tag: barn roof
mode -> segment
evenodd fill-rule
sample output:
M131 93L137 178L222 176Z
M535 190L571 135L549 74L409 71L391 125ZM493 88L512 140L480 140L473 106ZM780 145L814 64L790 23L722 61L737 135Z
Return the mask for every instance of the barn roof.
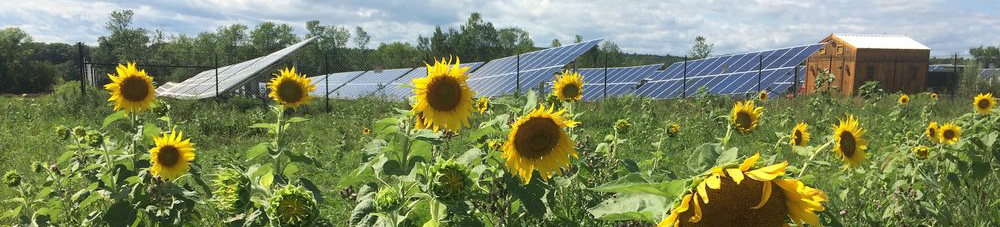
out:
M867 34L833 34L833 36L859 49L904 49L925 50L929 50L930 48L909 37L902 35Z

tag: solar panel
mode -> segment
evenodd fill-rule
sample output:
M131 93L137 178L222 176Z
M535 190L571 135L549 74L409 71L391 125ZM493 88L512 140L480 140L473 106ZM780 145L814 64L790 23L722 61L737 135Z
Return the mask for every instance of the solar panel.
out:
M414 69L408 73L389 83L381 89L375 92L373 95L380 96L390 99L404 99L413 95L412 88L403 86L406 84L412 84L412 80L416 78L427 77L427 67L420 67L415 69ZM460 67L467 67L469 68L467 72L474 72L478 67L483 65L483 62L474 62L472 63L464 63L460 64Z
M760 89L780 93L786 90L794 76L794 69L825 44L811 44L801 46L707 58L687 62L687 75L684 74L684 62L675 63L665 70L655 73L648 83L640 88L636 93L642 96L659 99L676 98L694 94L702 87L706 88L709 93L720 95L731 95L756 93L759 84Z
M309 94L316 97L326 97L326 94L331 93L328 91L333 91L339 88L348 82L353 80L367 71L353 71L351 72L343 72L324 75L310 77L313 85L316 85L316 90L315 90Z
M379 71L368 71L352 80L340 87L331 91L330 97L348 99L354 99L373 94L373 93L386 86L391 82L415 69L413 68L406 68L402 69L392 69Z
M544 81L552 79L554 74L562 69L561 68L598 44L603 39L596 39L588 41L526 53L493 60L485 64L474 72L470 73L469 86L477 92L477 96L496 96L514 93L518 89L524 90L539 85ZM520 84L516 83L520 76Z
M652 65L647 65L627 67L601 68L582 68L577 71L583 78L584 83L583 90L583 100L588 101L599 100L605 98L605 88L607 88L607 97L615 97L633 93L638 83L643 79L652 75L658 69L664 64L654 64ZM546 83L546 90L551 92L554 80L554 78ZM605 71L607 74L607 80L605 85Z
M981 69L979 74L979 78L982 79L990 79L995 78L1000 75L1000 68L993 68L991 69Z
M246 61L210 70L203 71L188 79L179 83L172 83L171 86L157 88L157 95L160 96L181 99L199 99L213 97L219 94L231 91L250 80L250 78L273 65L283 58L316 39L314 37L299 42L270 54Z

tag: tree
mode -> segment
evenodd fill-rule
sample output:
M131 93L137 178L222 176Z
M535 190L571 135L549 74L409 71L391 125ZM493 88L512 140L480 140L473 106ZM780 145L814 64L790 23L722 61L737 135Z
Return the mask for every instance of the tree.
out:
M147 46L150 41L147 30L140 28L133 28L131 24L134 14L132 10L122 10L110 12L109 19L105 27L111 34L105 36L98 37L98 48L97 53L92 57L99 62L107 62L112 63L116 62L137 61L147 61L151 56Z
M969 52L978 64L983 68L996 67L1000 67L1000 47L994 46L979 46L979 47L970 48Z
M553 39L550 45L550 47L560 47L561 45L560 41L557 39Z
M575 39L574 43L579 43L583 41L583 37L581 35L577 34L576 36L575 34Z
M707 57L711 54L714 44L707 43L705 38L701 36L697 36L695 39L695 45L690 50L689 54L692 59L699 59Z
M294 43L299 40L293 32L293 28L286 24L280 24L280 25L270 22L265 22L258 25L254 30L250 32L250 43L256 50L256 55L261 56L274 52Z
M359 49L366 49L369 43L371 38L369 34L361 27L356 25L354 37L354 41L356 45Z
M499 30L498 35L498 42L500 51L496 54L507 56L531 51L535 50L533 41L530 37L529 33L518 28L504 28Z
M50 63L32 59L32 55L37 52L34 49L45 45L33 43L31 36L19 28L14 27L10 27L0 30L0 51L0 71L0 93L34 93L49 90L55 81L56 75L56 68Z

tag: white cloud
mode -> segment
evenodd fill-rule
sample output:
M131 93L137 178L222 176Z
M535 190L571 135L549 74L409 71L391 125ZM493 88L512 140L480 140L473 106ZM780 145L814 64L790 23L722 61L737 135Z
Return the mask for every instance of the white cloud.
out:
M604 0L572 1L540 0L508 0L492 1L472 0L450 1L443 0L413 1L400 0L380 1L353 0L330 2L314 0L295 0L275 1L253 0L213 1L179 0L129 1L41 0L25 1L2 0L4 7L0 9L0 27L15 26L25 29L39 41L56 42L93 42L106 32L103 27L111 10L127 8L136 11L135 25L151 29L160 29L172 33L194 34L234 23L254 24L265 21L288 23L304 34L304 23L310 19L350 27L361 26L373 36L373 43L399 41L414 43L417 35L429 35L435 26L450 27L463 23L471 12L479 12L497 27L519 27L529 32L538 45L546 45L554 38L568 44L578 33L586 39L603 38L616 42L625 50L631 52L680 55L685 54L696 36L704 36L714 43L718 54L732 53L813 43L833 32L906 34L932 48L932 55L965 54L969 47L983 45L1000 45L1000 15L990 10L1000 8L1000 2L980 0L973 1L919 0L857 1L839 0L817 1L783 0L686 0L669 2L629 0L622 1Z

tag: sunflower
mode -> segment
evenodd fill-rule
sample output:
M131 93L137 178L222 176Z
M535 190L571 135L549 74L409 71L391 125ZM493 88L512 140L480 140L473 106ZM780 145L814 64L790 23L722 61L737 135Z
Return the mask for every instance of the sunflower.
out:
M367 135L371 133L371 129L367 127L364 127L362 131L362 134Z
M819 218L815 212L826 210L822 203L828 201L824 191L806 186L798 179L783 178L787 162L759 168L753 168L760 157L759 153L746 159L739 165L718 166L711 169L708 175L682 197L679 204L674 204L669 215L659 223L657 227L692 226L733 226L735 222L742 226L787 226L786 218L800 226L806 224L820 226Z
M526 115L522 117L513 123L507 141L503 146L502 158L506 159L506 166L522 178L525 184L530 182L533 172L537 170L544 181L548 179L555 173L562 173L561 168L569 167L570 157L577 157L577 153L574 147L574 143L562 128L575 126L580 123L563 117L564 110L555 112L553 107L546 109L543 105Z
M763 107L756 107L752 101L748 101L746 102L737 102L733 108L731 116L731 120L733 125L740 132L745 134L751 131L756 128L760 117L762 113Z
M577 72L572 72L566 69L562 74L557 76L556 80L554 81L554 85L553 89L556 97L560 100L570 102L574 102L582 99L583 77Z
M270 81L267 86L271 91L268 96L283 106L290 108L294 108L307 103L312 99L311 92L315 90L316 86L311 83L311 79L307 78L304 74L302 75L297 74L293 66L291 69L287 68L281 70Z
M423 114L421 113L417 113L414 118L414 129L418 130L423 129L430 129L430 127L425 123L425 119Z
M865 150L867 150L868 141L862 137L866 131L862 128L859 125L858 119L853 116L848 116L847 120L840 120L839 125L834 125L834 135L835 143L834 152L841 160L845 162L845 168L856 167L863 161L866 155Z
M490 105L490 101L489 97L481 97L477 100L476 107L476 108L480 114L482 114L486 112L489 108L491 104Z
M790 141L791 145L796 146L807 146L810 139L810 135L808 132L808 124L802 122L797 124L793 130L792 135Z
M761 90L758 95L758 99L761 101L766 101L769 97L769 93L765 90Z
M194 145L190 141L190 139L182 140L182 133L173 130L164 137L154 137L154 141L156 146L150 149L150 164L151 162L150 172L154 177L158 177L167 181L171 181L184 174L189 170L190 163L195 159Z
M147 75L144 70L138 70L134 62L130 62L125 65L119 64L116 69L118 75L107 74L112 81L103 87L109 91L111 96L108 101L115 101L114 111L123 110L129 112L138 112L148 110L155 101L155 89L152 83L153 78Z
M674 135L678 134L681 129L680 125L675 123L670 126L669 132Z
M974 98L973 104L977 113L984 114L991 114L992 110L996 105L996 100L991 93L981 93Z
M268 215L281 226L312 226L313 222L318 214L318 208L312 193L299 186L288 185L284 188L276 191L273 196L269 199Z
M934 101L937 101L939 97L938 93L934 92L933 91L930 95L930 99Z
M952 123L948 123L941 126L938 131L938 137L942 143L948 144L952 144L957 143L961 134L961 128L956 125Z
M898 105L903 105L903 106L907 105L910 100L908 95L906 94L901 94L898 99L897 102L900 104Z
M445 129L457 132L465 125L469 124L468 117L475 110L471 102L475 94L466 83L468 67L460 67L460 60L456 59L455 64L451 64L449 60L436 61L433 66L427 65L427 77L413 79L414 86L413 91L416 97L416 103L413 107L413 111L423 113L425 126L434 130Z
M930 148L926 146L916 146L915 148L914 146L913 152L915 157L922 160L927 158L928 157L930 152Z
M935 143L939 143L940 142L940 138L938 134L939 128L938 123L933 121L928 124L928 125L925 131L925 135L929 138L929 140Z

